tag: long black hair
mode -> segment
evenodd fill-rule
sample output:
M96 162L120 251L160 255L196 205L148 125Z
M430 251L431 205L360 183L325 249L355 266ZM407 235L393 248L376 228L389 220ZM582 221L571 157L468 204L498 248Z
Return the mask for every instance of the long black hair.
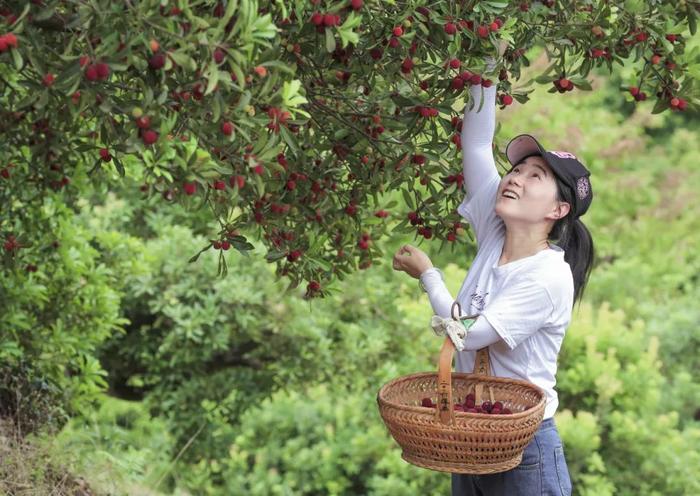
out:
M581 220L575 216L573 207L575 199L573 190L555 175L557 187L557 201L568 202L571 208L568 214L555 222L549 234L548 238L565 251L565 260L569 265L572 271L574 286L574 302L578 301L582 296L592 268L594 256L594 247L591 234Z

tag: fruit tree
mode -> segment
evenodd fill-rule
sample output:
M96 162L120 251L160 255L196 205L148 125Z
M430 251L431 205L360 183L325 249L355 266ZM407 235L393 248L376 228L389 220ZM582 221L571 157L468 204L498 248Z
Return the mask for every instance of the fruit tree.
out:
M451 2L351 0L297 0L290 2L225 1L37 0L3 2L0 12L0 224L5 267L17 267L43 236L22 226L33 205L54 194L71 203L79 193L73 178L117 178L139 171L145 195L159 195L164 202L182 202L193 209L208 208L218 232L202 250L221 250L220 270L226 272L226 251L252 249L246 235L265 241L267 257L294 286L305 283L308 296L324 295L331 281L384 256L373 242L391 227L449 243L467 239L455 207L461 199L460 118L471 87L498 86L498 106L527 103L530 87L521 75L531 47L542 46L551 64L534 79L555 94L591 89L587 78L594 69L611 71L629 61L637 70L635 84L620 89L636 101L655 100L654 111L684 111L697 105L698 53L686 49L688 37L695 34L700 2L688 0L550 0L511 2L496 0ZM496 67L487 72L484 61L489 55L496 60ZM402 192L387 204L388 192Z

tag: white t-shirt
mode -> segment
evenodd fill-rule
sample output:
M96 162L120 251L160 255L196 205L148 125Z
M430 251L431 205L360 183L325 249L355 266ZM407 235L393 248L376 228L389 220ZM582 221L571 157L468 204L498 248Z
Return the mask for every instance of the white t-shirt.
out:
M573 279L569 265L564 259L564 251L554 245L533 255L498 266L505 238L505 225L494 211L499 176L495 175L484 184L471 199L466 198L457 210L471 225L476 236L478 251L456 298L462 308L462 314L482 314L502 339L489 347L492 374L496 376L523 379L538 385L545 391L547 398L544 419L553 416L558 406L558 397L554 389L558 355L571 315L573 303ZM465 351L456 353L456 371L472 373L476 351Z

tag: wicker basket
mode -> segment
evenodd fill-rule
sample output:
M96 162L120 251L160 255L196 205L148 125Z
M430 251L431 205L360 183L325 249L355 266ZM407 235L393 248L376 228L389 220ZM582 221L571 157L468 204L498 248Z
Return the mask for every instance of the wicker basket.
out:
M451 372L455 348L450 338L446 337L440 353L438 373L418 373L397 378L384 385L378 392L377 399L380 413L390 433L402 448L402 458L413 465L444 472L471 474L486 474L506 471L520 464L525 447L529 444L543 419L546 395L540 388L527 381L489 376L487 348L478 351L473 374ZM486 399L499 401L514 413L504 414L470 413L453 410L453 396L461 403L469 393L475 394L477 404ZM422 407L421 399L428 396L438 404L437 408Z

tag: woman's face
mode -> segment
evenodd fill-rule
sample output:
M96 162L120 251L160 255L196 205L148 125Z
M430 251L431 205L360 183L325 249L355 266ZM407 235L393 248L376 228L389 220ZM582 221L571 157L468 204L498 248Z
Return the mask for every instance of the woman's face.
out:
M569 204L557 200L557 188L555 176L542 157L536 156L530 156L514 166L511 171L502 178L498 188L495 211L506 223L513 221L536 224L548 220L555 221L569 212Z

